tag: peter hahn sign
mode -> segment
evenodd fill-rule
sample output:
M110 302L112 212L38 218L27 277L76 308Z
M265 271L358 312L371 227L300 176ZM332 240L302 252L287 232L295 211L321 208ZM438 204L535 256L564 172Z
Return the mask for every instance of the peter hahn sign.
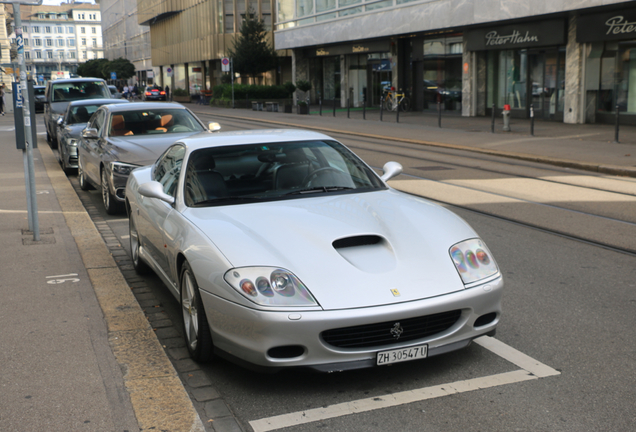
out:
M617 40L636 39L636 10L633 9L625 11L601 14L585 15L579 17L577 23L577 42L595 42Z
M565 22L562 20L552 20L532 23L526 23L490 28L475 29L467 32L468 50L473 51L501 49L510 49L560 45L565 44Z

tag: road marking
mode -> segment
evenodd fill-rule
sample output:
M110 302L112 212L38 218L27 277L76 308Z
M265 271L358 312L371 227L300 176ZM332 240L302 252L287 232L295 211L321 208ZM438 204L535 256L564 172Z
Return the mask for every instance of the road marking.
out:
M521 368L520 370L429 387L352 401L319 408L260 419L248 422L255 432L265 432L328 419L416 402L461 393L543 378L549 376L560 375L558 371L491 337L482 337L475 340L477 344Z

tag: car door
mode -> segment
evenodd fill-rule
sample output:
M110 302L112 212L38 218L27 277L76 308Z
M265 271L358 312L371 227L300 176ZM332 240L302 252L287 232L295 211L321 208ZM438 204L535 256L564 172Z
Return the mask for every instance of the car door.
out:
M89 123L88 128L96 129L98 133L97 138L87 137L82 137L81 142L81 147L82 169L85 175L90 178L91 182L97 185L101 184L100 169L101 157L103 152L104 140L104 135L103 130L106 117L106 112L103 110L98 110Z
M165 224L169 214L174 210L173 206L160 199L154 198L142 197L144 211L140 213L140 225L139 229L146 237L144 245L154 260L168 278L175 282L177 281L171 276L167 253L167 245L168 241L165 234ZM164 192L169 195L175 197L178 182L185 151L185 146L177 144L169 148L160 158L156 164L152 174L152 178L163 185Z

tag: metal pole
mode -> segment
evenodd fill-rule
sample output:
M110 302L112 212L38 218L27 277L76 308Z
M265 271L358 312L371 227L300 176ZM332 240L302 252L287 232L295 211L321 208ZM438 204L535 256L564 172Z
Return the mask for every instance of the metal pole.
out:
M617 143L619 143L619 106L617 103L616 107L615 122L615 138L614 142Z
M441 128L442 113L441 106L441 102L437 102L438 112L438 127Z
M531 118L530 126L530 130L531 136L534 136L534 111L533 104L531 104L530 107L530 120Z
M491 133L495 133L495 120L496 106L493 102L492 106L492 110L491 129Z
M232 106L233 110L235 108L234 89L234 81L233 64L233 60L234 59L230 58L231 77L232 93Z
M319 100L319 115L322 116L322 97L320 97Z
M363 120L366 120L366 98L363 102Z
M26 181L27 191L27 196L31 205L29 210L30 228L33 233L33 241L40 241L37 200L36 195L35 178L33 158L33 149L30 110L30 105L26 72L26 65L24 59L24 41L22 31L20 8L20 2L13 2L18 63L20 68L19 86L21 90L23 109L25 143L25 147L28 170L28 177Z
M333 117L337 116L336 115L336 99L334 96L333 105Z
M396 123L399 123L399 117L400 105L400 101L396 99L397 100L396 109Z
M351 100L347 99L347 118L350 118L350 101Z

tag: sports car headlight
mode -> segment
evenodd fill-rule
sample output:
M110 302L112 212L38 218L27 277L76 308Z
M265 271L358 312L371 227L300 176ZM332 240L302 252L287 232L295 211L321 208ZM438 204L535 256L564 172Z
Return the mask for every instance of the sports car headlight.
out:
M498 268L496 263L490 252L481 239L470 239L456 244L450 248L450 255L465 285L470 284L492 276L498 272Z
M130 174L132 170L139 167L138 165L134 165L120 162L111 162L110 165L112 172L113 172L120 175L127 176Z
M318 306L317 302L301 281L292 273L284 269L269 267L246 267L229 270L224 276L226 282L248 299L257 304L265 306L294 306L299 307Z

